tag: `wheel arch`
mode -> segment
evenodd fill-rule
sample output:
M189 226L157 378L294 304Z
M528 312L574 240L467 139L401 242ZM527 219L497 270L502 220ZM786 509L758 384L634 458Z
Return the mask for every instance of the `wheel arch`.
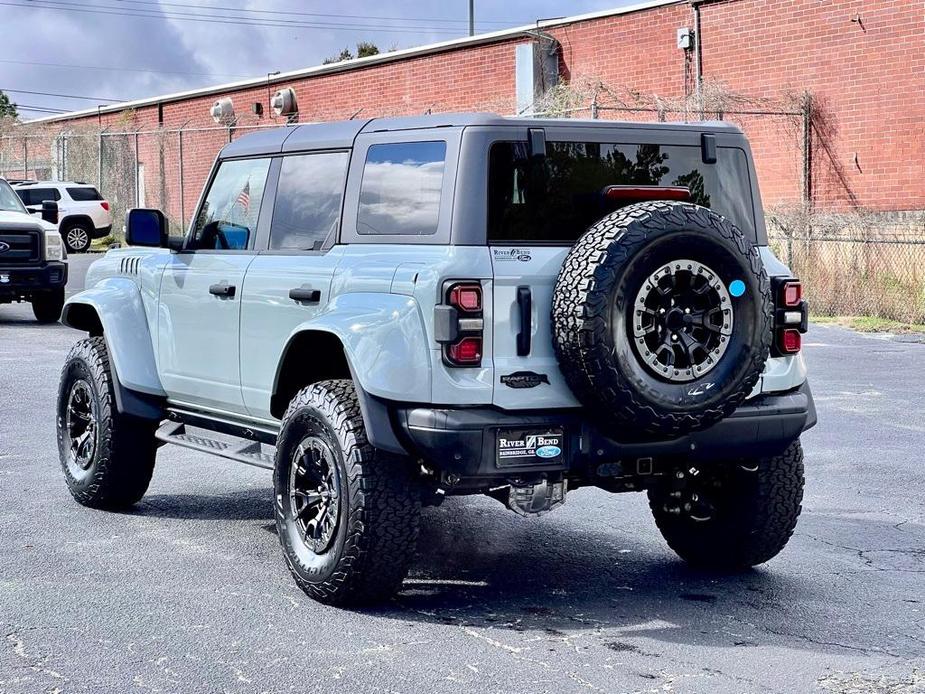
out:
M297 331L290 337L284 349L275 375L270 402L271 415L281 419L289 403L299 390L315 383L331 379L347 379L354 383L369 442L377 448L403 455L408 453L396 436L386 402L368 392L364 387L353 365L353 361L340 335L328 328L318 327L309 327ZM316 357L323 354L322 360Z
M77 224L89 226L91 233L94 229L95 225L91 217L85 214L72 214L64 217L60 220L59 227L62 230L67 228L71 225Z
M123 278L109 278L67 300L62 313L61 322L69 327L85 332L92 336L102 336L105 340L110 360L119 411L147 419L160 419L166 394L159 379L152 340L140 291L135 283Z

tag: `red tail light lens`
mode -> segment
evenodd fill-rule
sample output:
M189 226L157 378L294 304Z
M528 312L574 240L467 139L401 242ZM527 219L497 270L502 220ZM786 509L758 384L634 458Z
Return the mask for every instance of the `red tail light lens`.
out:
M474 365L480 363L482 354L482 337L465 337L458 342L448 346L447 351L448 358L455 363L463 365Z
M110 209L110 203L107 201L101 201L100 204L103 209L107 211L111 210Z
M802 336L798 329L785 329L780 331L778 342L778 347L782 354L793 354L798 353L801 349Z
M481 294L481 286L476 284L457 284L450 290L449 297L449 304L464 312L476 312L480 311L482 307Z
M693 199L689 188L677 186L648 186L612 185L604 188L603 194L609 200L621 202L638 202L656 200L671 200L689 202Z
M795 307L799 306L802 299L802 284L797 281L788 281L781 284L781 303L786 307Z

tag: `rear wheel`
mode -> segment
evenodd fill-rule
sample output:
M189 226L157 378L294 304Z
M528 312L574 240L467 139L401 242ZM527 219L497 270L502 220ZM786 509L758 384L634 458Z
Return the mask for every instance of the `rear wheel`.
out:
M298 585L313 599L337 605L367 603L388 598L398 590L413 557L419 522L420 498L410 460L379 451L368 443L354 385L348 380L329 380L304 388L293 398L283 418L277 447L274 480L277 531L287 563Z
M73 222L67 224L61 233L68 252L76 253L85 252L89 247L91 243L92 228L86 222Z
M37 321L44 323L51 323L59 321L62 313L65 299L65 293L63 287L45 292L38 293L32 296L31 300L32 310Z
M60 460L69 491L78 502L87 506L101 508L121 508L130 506L142 498L151 480L156 454L156 444L153 424L118 412L115 400L114 383L105 342L101 336L82 340L71 349L64 366L59 387L57 414L57 435Z
M800 513L804 482L803 452L799 441L795 441L780 455L734 463L712 470L678 469L671 480L649 492L650 506L657 525L668 544L681 558L698 567L725 570L741 570L767 561L777 555L789 541Z

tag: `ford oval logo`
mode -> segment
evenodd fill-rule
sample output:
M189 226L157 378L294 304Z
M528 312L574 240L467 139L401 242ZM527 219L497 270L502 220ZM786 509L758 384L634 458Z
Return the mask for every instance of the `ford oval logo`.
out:
M4 242L0 241L0 253L4 253L10 249L10 245Z
M550 445L539 447L535 452L536 456L543 458L552 458L557 456L561 454L561 450L558 446Z

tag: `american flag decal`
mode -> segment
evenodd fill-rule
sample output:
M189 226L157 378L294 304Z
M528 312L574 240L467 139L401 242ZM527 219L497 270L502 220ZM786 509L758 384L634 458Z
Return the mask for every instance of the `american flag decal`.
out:
M245 213L249 210L250 196L250 192L249 179L245 184L237 198L235 204L240 204L242 207Z

